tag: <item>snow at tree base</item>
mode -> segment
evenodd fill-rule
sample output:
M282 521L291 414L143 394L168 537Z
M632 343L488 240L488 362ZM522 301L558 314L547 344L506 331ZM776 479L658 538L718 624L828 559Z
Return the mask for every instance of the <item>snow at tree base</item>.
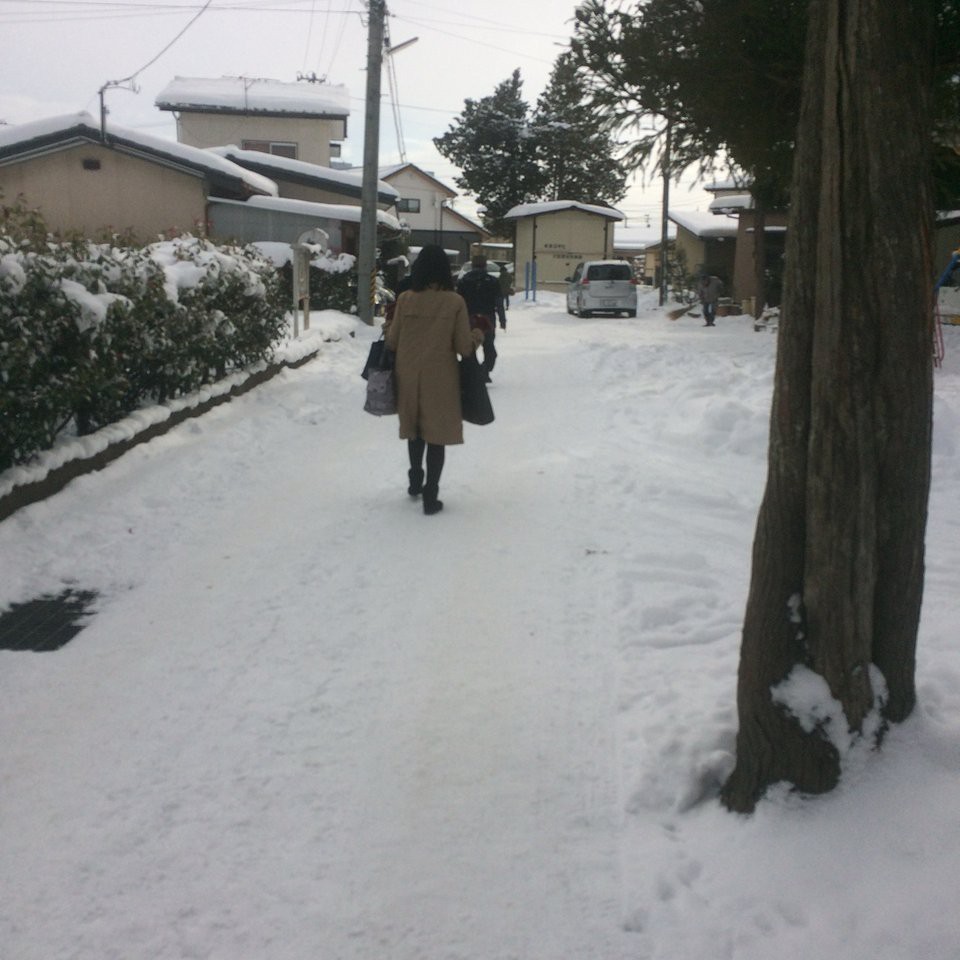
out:
M567 317L561 296L545 294L536 304L514 299L493 380L494 425L466 428L466 445L449 449L441 487L444 513L428 518L406 492L406 453L393 419L365 415L360 368L376 332L339 313L314 314L308 338L321 345L318 358L182 426L0 523L0 607L73 588L99 594L87 627L57 653L0 652L0 957L15 960L952 960L960 955L960 642L956 602L960 572L960 327L946 328L946 363L937 373L933 474L916 712L874 751L850 744L839 789L812 800L775 787L749 819L724 812L715 791L732 766L737 662L753 531L763 484L776 336L754 331L750 317L721 317L713 330L692 314L675 321L645 293L637 320ZM776 695L802 718L842 723L813 677L795 676Z

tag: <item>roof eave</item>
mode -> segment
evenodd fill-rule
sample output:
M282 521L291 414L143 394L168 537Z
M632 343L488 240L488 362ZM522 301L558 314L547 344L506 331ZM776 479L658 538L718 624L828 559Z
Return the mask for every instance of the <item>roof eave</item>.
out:
M327 110L321 112L311 111L277 110L266 108L237 107L156 101L155 105L161 110L173 112L246 116L267 116L287 119L336 120L346 122L350 111L338 112Z

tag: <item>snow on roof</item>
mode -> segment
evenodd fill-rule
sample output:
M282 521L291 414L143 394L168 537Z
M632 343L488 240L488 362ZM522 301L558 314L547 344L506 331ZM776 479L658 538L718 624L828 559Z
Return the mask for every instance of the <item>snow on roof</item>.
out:
M451 206L444 208L444 222L445 228L457 220L469 231L475 231L481 234L490 235L490 232L479 222L457 210Z
M362 190L362 175L349 171L270 154L258 151L244 150L234 145L206 148L211 152L231 160L243 166L250 164L274 169L279 173L284 172L330 184ZM379 180L377 189L382 198L399 199L400 195L389 183Z
M617 222L614 226L614 247L620 249L631 249L640 250L661 243L661 228L659 224L647 227L627 226ZM676 234L676 226L670 222L668 226L668 238L673 239Z
M343 204L331 204L287 198L253 196L246 201L246 205L281 212L295 213L313 217L350 222L361 222L362 207ZM401 229L400 222L394 217L382 211L377 211L378 223L397 231Z
M555 201L521 204L512 208L505 214L504 219L516 219L528 216L534 216L570 210L579 210L608 218L614 220L624 220L625 216L615 209L603 206L586 204L573 201L559 200Z
M738 177L732 177L717 181L704 185L704 189L709 192L729 191L744 192L749 187L752 182L752 178L746 175L742 175Z
M155 101L156 106L165 110L191 109L198 111L284 114L347 118L350 113L348 88L344 85L334 85L305 82L286 82L269 79L237 77L204 78L176 77L158 95Z
M105 129L109 142L143 149L150 153L241 180L253 191L273 196L278 193L277 185L266 177L248 170L209 151L108 123ZM56 116L37 121L0 128L0 149L22 145L27 153L32 140L37 142L36 149L41 150L45 145L59 142L58 137L62 135L64 142L73 139L99 142L101 138L100 126L89 113L85 112ZM70 133L77 135L71 139Z
M680 214L670 210L668 215L670 220L697 236L701 238L736 237L738 230L738 221L734 219L722 219L711 213L697 212Z
M456 191L435 176L435 174L422 168L411 162L403 162L395 164L378 167L378 176L385 180L403 171L408 169L431 181L447 192L452 196L456 196ZM362 167L356 167L352 169L362 169Z
M754 203L752 195L748 193L741 193L737 194L726 194L715 197L710 203L708 208L711 212L718 213L747 210L753 209Z

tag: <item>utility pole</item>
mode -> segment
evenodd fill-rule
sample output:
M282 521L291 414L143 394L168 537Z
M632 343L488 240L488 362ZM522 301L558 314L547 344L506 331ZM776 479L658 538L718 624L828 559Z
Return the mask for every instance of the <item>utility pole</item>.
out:
M368 40L363 169L361 197L361 215L358 258L358 294L357 305L359 318L371 326L374 321L374 303L376 268L377 222L377 197L379 158L379 135L381 76L386 10L385 0L368 0Z
M661 228L659 305L663 307L667 298L668 239L668 217L671 147L672 133L672 122L667 120L663 155L661 161L663 176Z

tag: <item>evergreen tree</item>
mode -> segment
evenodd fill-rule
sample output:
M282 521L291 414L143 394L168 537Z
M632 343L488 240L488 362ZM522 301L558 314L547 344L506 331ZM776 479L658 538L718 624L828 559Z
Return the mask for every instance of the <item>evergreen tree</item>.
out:
M590 104L607 117L613 128L637 134L622 156L630 168L666 165L672 174L693 166L708 174L719 160L743 172L760 209L786 206L788 200L800 103L809 0L609 0L583 0L578 4L571 50L578 67L587 74ZM936 17L932 49L934 101L931 132L937 204L942 210L960 206L960 61L960 0L920 0L919 15ZM670 156L661 152L668 123L671 131ZM651 120L659 121L651 131L640 127Z
M533 117L530 130L543 180L539 200L573 200L586 203L615 203L625 195L626 174L624 166L615 156L615 144L607 128L607 122L587 104L586 83L569 53L559 57L553 69L548 87L539 99Z
M493 95L478 100L466 99L463 110L443 136L433 139L440 154L460 168L461 174L456 180L457 185L473 195L484 209L482 217L485 226L495 234L503 234L508 227L502 217L514 206L541 197L542 176L536 160L535 144L528 134L528 104L521 99L522 82L518 68L511 77L498 85Z

